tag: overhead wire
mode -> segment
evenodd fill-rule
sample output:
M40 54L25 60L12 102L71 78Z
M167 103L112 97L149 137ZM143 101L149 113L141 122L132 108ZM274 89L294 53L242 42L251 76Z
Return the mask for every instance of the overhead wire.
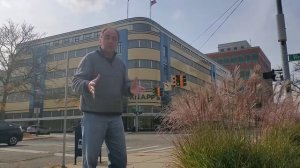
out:
M191 42L191 45L198 40L199 40L199 38L203 35L213 26L222 18L223 18L228 11L236 5L236 3L237 3L241 0L238 0L236 1L223 13L210 25L199 35Z
M200 47L199 49L201 49L212 37L221 27L228 19L235 11L241 4L244 0L241 0L239 3L231 12L223 21L217 28L210 36Z

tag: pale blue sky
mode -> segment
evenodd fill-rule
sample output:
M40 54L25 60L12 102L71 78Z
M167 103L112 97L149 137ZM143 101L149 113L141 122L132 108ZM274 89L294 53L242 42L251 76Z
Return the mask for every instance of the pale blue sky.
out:
M98 25L119 20L126 18L127 0L0 0L0 25L4 24L9 19L19 23L26 22L35 26L37 32L44 33L48 36ZM276 17L277 11L276 4L276 0L244 0L243 2L225 23L202 48L200 48L209 37L215 29L219 26L221 21L197 40L192 45L203 53L217 52L217 44L244 40L248 40L252 46L260 46L271 62L272 68L276 68L282 65L281 60L281 53L277 35ZM237 0L157 0L156 4L152 6L152 19L171 32L183 40L190 44L215 20L231 6ZM300 53L300 0L282 0L286 24L288 42L287 40L288 53ZM149 17L149 0L129 0L129 17Z

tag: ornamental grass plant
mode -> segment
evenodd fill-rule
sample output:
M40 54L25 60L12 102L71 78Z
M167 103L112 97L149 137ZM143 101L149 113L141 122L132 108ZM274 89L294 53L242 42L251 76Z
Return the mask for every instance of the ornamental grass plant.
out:
M290 96L284 94L284 87L278 85L273 88L271 84L261 78L262 74L258 65L253 74L249 80L242 80L239 75L239 68L236 68L232 74L216 85L209 85L176 95L172 99L171 103L165 110L165 115L163 119L163 126L162 131L169 131L181 134L174 140L173 163L170 167L187 168L248 168L267 167L265 168L288 167L295 168L300 167L300 145L299 104Z

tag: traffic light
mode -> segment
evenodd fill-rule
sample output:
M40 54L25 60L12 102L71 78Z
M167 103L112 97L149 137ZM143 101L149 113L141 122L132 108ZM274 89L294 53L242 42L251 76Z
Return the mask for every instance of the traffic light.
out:
M160 97L161 96L160 92L160 88L158 87L154 88L156 89L156 96Z
M181 88L184 86L186 86L186 75L180 75L180 84Z
M176 81L176 76L172 76L172 81L171 85L174 86L176 86L177 80Z
M182 75L181 73L180 78L180 88L184 88L182 87L186 86L186 75Z
M175 86L183 88L183 87L187 85L186 75L183 75L182 74L178 75L172 76L172 86Z
M152 91L153 95L160 97L163 96L163 88L157 87L153 88Z
M180 78L180 88L183 88L184 87L183 82L183 75L181 73Z
M180 86L180 75L176 75L176 86Z

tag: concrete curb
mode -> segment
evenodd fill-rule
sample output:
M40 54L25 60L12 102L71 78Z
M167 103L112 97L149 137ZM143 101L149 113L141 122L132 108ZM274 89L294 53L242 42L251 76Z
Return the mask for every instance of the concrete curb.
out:
M35 134L31 134L29 135L24 135L22 142L23 141L32 140L45 139L54 138L56 137L52 137L51 135L45 135L47 136L41 135L36 136Z

